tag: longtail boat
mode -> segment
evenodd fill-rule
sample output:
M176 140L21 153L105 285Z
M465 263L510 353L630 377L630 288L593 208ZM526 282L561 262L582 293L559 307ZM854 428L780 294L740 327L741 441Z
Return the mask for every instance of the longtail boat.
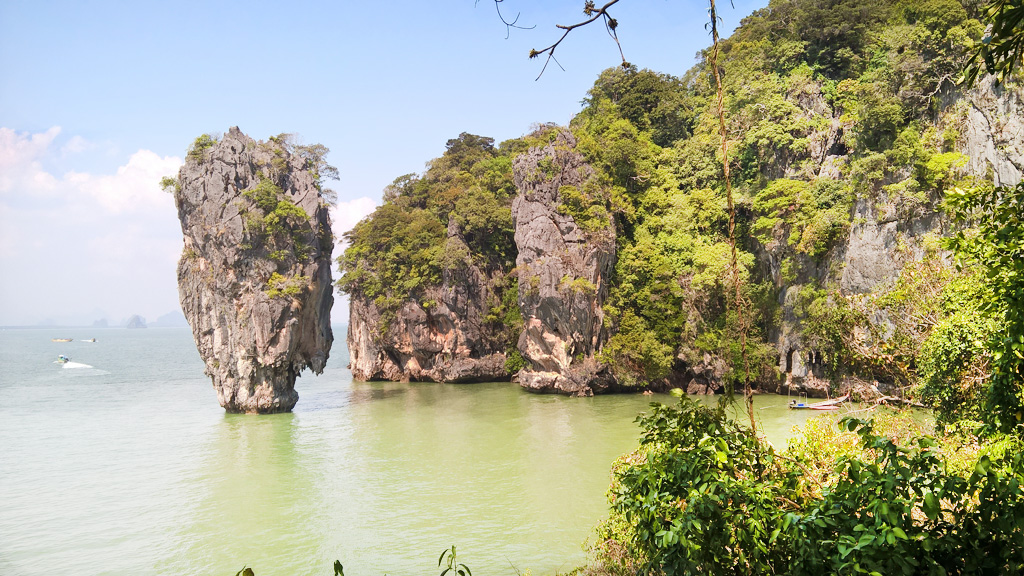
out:
M841 397L829 400L813 403L800 402L795 400L790 401L788 407L791 409L801 409L824 410L838 410L841 404L849 399L849 393Z

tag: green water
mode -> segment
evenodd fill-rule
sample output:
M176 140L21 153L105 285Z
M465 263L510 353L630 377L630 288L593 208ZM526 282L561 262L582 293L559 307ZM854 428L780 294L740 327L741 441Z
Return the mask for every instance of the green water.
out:
M330 574L334 559L341 559L349 576L433 574L440 551L454 543L475 575L564 572L584 561L582 545L605 512L610 462L635 447L638 431L633 419L653 401L674 402L669 396L611 396L578 399L528 394L509 383L462 385L351 382L343 341L337 343L325 374L299 379L300 400L293 414L266 416L226 415L220 408L186 329L133 330L0 330L0 575L13 576L44 574L234 574L247 563L259 576ZM811 415L785 409L785 397L756 397L756 411L772 442L782 446L791 428ZM61 352L92 368L64 369L51 362ZM70 344L51 343L51 337L74 337ZM78 341L96 336L95 345Z

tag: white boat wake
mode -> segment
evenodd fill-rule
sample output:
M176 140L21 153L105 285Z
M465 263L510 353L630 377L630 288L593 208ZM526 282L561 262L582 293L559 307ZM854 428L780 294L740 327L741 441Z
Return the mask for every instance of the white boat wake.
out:
M70 361L63 363L63 369L76 369L89 368L93 368L93 366L81 363Z

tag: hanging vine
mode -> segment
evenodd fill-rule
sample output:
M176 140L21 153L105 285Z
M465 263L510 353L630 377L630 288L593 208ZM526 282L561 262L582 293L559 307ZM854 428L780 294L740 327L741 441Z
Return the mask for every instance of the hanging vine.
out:
M728 156L728 136L724 108L724 93L718 61L720 50L720 40L717 27L718 19L715 0L709 0L710 23L713 41L711 56L711 66L716 86L717 113L719 122L723 174L726 190L729 219L729 240L731 251L730 269L735 293L735 306L741 341L741 353L743 364L743 378L744 400L750 422L752 433L756 434L757 427L753 409L753 397L749 379L749 364L747 354L747 332L745 320L745 305L742 294L738 263L735 232L736 214L730 175L730 166ZM729 395L732 396L732 384L727 384Z

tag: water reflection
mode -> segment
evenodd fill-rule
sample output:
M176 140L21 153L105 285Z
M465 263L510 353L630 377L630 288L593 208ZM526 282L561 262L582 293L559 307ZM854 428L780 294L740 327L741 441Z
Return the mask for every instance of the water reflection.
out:
M456 543L473 569L493 574L515 574L513 566L550 572L583 559L580 545L605 509L603 497L610 461L636 443L633 417L648 401L634 396L586 400L530 395L506 383L472 385L354 383L350 398L367 398L349 403L347 413L359 458L345 461L324 484L337 487L331 496L331 520L345 527L343 538L329 537L357 571L394 573L426 570L442 549ZM598 419L590 406L604 406L617 417Z
M324 531L320 505L316 500L312 475L297 448L299 431L297 414L282 414L257 417L242 415L225 414L220 422L209 429L207 443L202 448L202 457L188 482L193 513L179 534L180 541L176 547L182 554L160 570L181 573L234 573L245 564L262 567L261 572L283 574L318 572L319 535Z

